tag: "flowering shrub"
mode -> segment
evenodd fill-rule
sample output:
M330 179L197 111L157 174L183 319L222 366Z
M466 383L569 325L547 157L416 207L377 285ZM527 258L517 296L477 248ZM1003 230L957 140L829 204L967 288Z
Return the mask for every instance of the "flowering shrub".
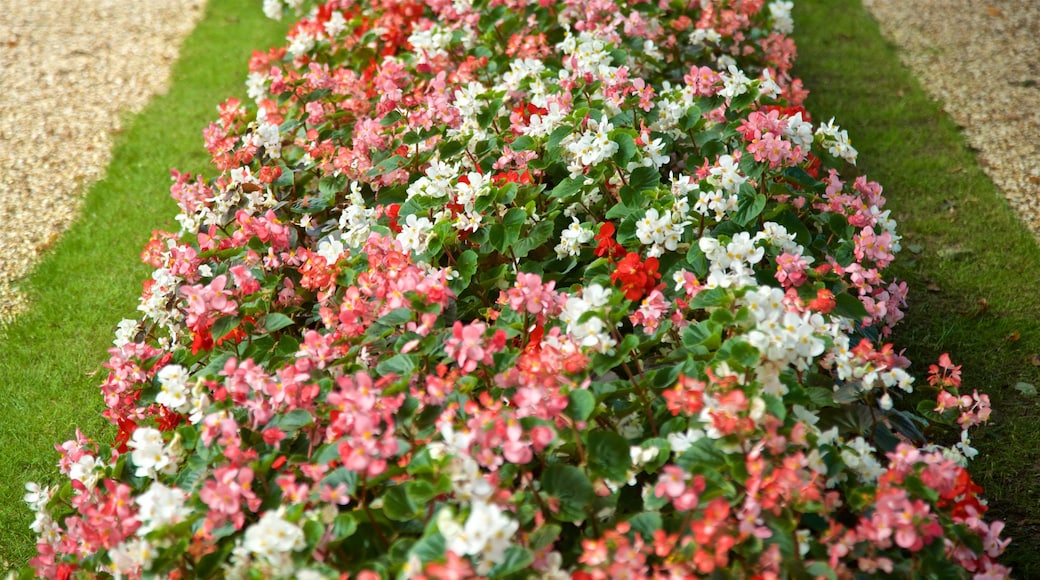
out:
M59 447L66 484L58 489L30 485L41 577L82 571L124 576L358 578L569 577L850 577L868 574L995 578L1009 572L995 561L1006 545L963 464L974 453L967 433L990 414L986 395L961 393L959 368L944 355L928 377L933 397L910 410L908 362L882 341L902 316L907 288L883 273L900 244L878 183L843 177L857 153L834 123L815 123L800 105L806 93L792 76L791 2L742 0L677 3L495 0L354 2L331 0L292 25L287 47L252 58L248 105L229 98L204 136L220 176L210 180L173 172L180 232L157 232L141 257L156 268L139 302L143 318L120 323L102 391L118 435L110 445L79 436ZM926 419L959 425L963 438L950 448L927 443L919 428ZM280 0L267 0L265 11L280 16Z

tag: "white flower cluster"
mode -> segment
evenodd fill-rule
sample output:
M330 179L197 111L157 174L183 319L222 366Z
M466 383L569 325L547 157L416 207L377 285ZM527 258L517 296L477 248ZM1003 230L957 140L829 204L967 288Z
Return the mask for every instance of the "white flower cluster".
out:
M448 55L447 49L450 45L452 38L452 31L437 24L432 24L422 30L417 24L408 39L413 48L413 52L421 58L421 62Z
M813 140L813 131L812 124L803 120L801 111L787 118L787 123L783 131L783 136L790 141L792 145L807 150L811 147Z
M776 0L769 3L767 7L771 17L773 30L778 33L788 35L793 33L794 27L793 21L791 14L793 7L793 2L789 0Z
M575 257L580 254L581 245L587 243L592 240L595 234L592 230L583 228L581 224L576 217L572 217L572 222L567 228L562 231L560 243L555 246L555 250L558 258Z
M667 134L673 138L678 139L684 137L684 132L679 125L680 120L694 104L694 94L692 88L687 85L673 88L669 82L665 81L661 91L654 104L658 114L657 118L648 127L653 131Z
M692 223L688 218L690 209L687 199L683 197L678 197L671 210L662 214L655 208L648 209L643 218L636 222L636 236L642 244L651 246L647 253L648 257L660 257L665 250L676 251L686 227Z
M169 444L164 444L162 433L156 429L148 427L138 427L133 433L127 446L132 450L130 458L136 468L135 475L139 477L156 478L160 472L171 473L176 470L177 462L184 451L176 434Z
M569 72L579 75L586 73L590 73L601 78L613 78L617 72L617 68L611 65L612 58L608 49L608 43L602 39L584 30L576 37L567 29L564 40L557 44L556 48L564 54L563 63L564 69L561 74Z
M477 118L485 104L483 97L487 90L486 86L476 81L471 81L464 87L455 90L453 105L458 111L460 116L460 123L458 127L448 129L447 137L452 138L460 136L479 141L488 138L488 132L480 123Z
M828 123L820 125L816 130L815 135L820 138L823 146L827 149L830 154L843 159L847 162L854 165L856 161L858 153L850 144L847 132L834 125L833 117Z
M350 203L343 209L338 224L340 238L347 247L354 248L359 248L366 242L371 232L371 227L376 224L376 209L367 208L358 183L350 182L350 191L347 197Z
M618 144L609 138L609 134L614 128L604 114L599 121L589 118L588 123L588 129L578 134L572 133L563 139L560 144L564 149L565 153L564 157L571 177L577 177L583 174L585 168L598 164L612 157L619 149Z
M278 159L281 157L282 141L278 125L261 121L254 131L246 135L246 140L257 147L264 147L267 155L273 159Z
M34 514L34 520L29 528L39 537L39 541L52 545L59 540L59 528L47 510L47 506L56 490L48 486L41 486L34 482L28 482L24 485L27 493L22 497Z
M752 81L735 65L729 65L727 70L719 73L723 82L723 88L717 93L728 101L749 91Z
M784 294L780 288L762 286L746 293L742 300L751 314L754 324L753 329L746 335L749 343L756 348L767 361L784 366L791 365L800 370L807 369L815 358L823 353L826 347L825 343L818 335L828 334L828 324L819 313L799 313L786 309L783 302Z
M716 164L709 169L708 183L731 194L736 194L742 185L747 181L747 177L741 174L735 158L730 155L721 155Z
M506 552L511 545L514 537L519 528L518 522L511 518L497 505L479 500L471 503L470 512L464 524L460 525L454 518L452 511L446 507L441 509L437 515L438 529L445 539L447 549L459 555L466 555L475 557L477 563L476 574L485 575L497 564L503 561Z
M176 487L169 487L159 482L153 482L147 491L136 498L138 509L137 519L143 524L137 530L137 535L144 535L154 530L178 523L184 520L192 511L184 505L188 496L186 492Z
M698 243L701 250L709 261L709 273L705 284L705 288L737 288L757 285L752 267L764 258L764 248L756 246L750 234L746 232L739 232L733 236L730 242L724 245L717 239L703 236Z
M405 252L412 252L416 254L421 254L425 252L428 246L434 225L429 218L411 214L406 217L405 223L401 225L402 231L396 235L397 241L401 243L402 247Z
M597 312L609 303L611 291L598 284L592 284L585 287L581 296L570 296L567 300L560 316L561 320L567 324L567 331L580 346L602 353L608 352L615 346L616 342L608 331L607 325Z
M176 413L189 414L189 423L198 424L203 418L211 402L209 398L205 393L205 389L201 384L189 385L190 373L185 367L175 364L169 364L161 369L156 376L159 386L159 392L156 396L156 403L161 405Z
M304 548L306 543L302 529L296 525L284 519L281 511L268 511L261 516L260 520L245 530L242 548L254 555L273 563L277 561L283 554Z

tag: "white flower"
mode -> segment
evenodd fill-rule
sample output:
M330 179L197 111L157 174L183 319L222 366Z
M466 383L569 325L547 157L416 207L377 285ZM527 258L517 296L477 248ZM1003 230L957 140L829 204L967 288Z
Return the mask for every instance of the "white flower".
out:
M773 30L781 34L791 34L793 31L793 21L791 16L791 12L793 8L793 1L788 1L776 0L768 4L768 9L773 22Z
M80 459L69 467L69 478L81 482L89 489L93 489L101 475L100 469L104 467L105 463L88 454L83 454Z
M681 433L676 432L669 434L667 438L673 452L677 454L681 454L690 448L697 441L705 436L704 431L697 429L689 429L685 432Z
M287 50L295 60L305 55L315 47L315 38L307 32L300 31L293 37Z
M133 577L136 572L147 569L152 565L156 552L152 544L145 540L137 538L125 541L112 549L108 554L117 577L125 575Z
M724 155L719 157L717 164L709 170L710 176L708 181L717 187L721 187L727 192L735 195L746 181L747 177L740 174L736 161L731 155Z
M281 0L263 0L263 4L262 9L264 14L269 18L275 20L280 20L283 12L283 5Z
M265 148L267 155L275 160L281 157L281 138L278 125L264 122L259 125L254 134L256 138L256 144Z
M131 319L124 319L119 322L116 331L116 337L112 343L118 348L119 348L133 341L139 329L139 321Z
M847 132L834 125L833 118L826 124L821 124L817 129L815 135L821 138L823 144L827 149L830 154L843 159L851 164L855 164L858 153L850 144Z
M425 30L413 29L412 33L409 37L408 42L413 46L413 52L421 57L423 61L438 57L448 55L447 49L451 42L452 36L451 31L434 23Z
M416 254L421 254L425 252L429 242L429 238L433 228L433 224L427 217L419 217L413 214L407 216L405 222L402 226L402 230L397 236L397 240L401 243L402 247L405 252L413 252Z
M44 509L50 500L52 493L51 487L45 486L41 486L37 483L33 482L27 482L24 486L27 492L23 497L23 501L27 503L32 511L38 512Z
M153 530L183 521L190 513L190 509L184 506L187 494L179 488L166 486L159 482L153 482L147 491L136 498L136 502L139 508L137 518L142 524L136 534L144 535Z
M788 118L786 126L783 131L783 136L792 142L792 145L800 147L804 149L812 145L813 137L813 131L811 123L805 122L802 118L802 113L799 112Z
M739 69L734 65L728 65L729 74L724 72L720 73L723 81L723 88L717 93L729 100L747 92L751 83L750 79Z
M323 238L318 244L316 253L324 258L327 264L334 264L338 261L345 250L344 244L336 235Z
M568 167L573 177L584 173L584 168L598 164L612 157L619 149L618 144L610 140L609 133L614 129L604 113L599 122L591 118L588 122L588 129L578 136L570 135L560 143L569 154Z
M171 458L165 451L162 433L156 429L148 427L137 427L127 445L131 450L131 460L137 468L135 474L139 477L155 477L159 471L163 471L171 466Z
M582 228L582 225L576 217L572 217L572 223L561 234L561 241L555 248L557 255L561 259L568 256L579 256L581 245L587 243L593 239L594 233L590 230Z
M471 511L464 526L459 526L451 517L451 512L445 509L438 513L438 529L445 538L448 549L460 555L469 555L478 557L477 574L486 574L498 563L502 561L519 527L518 523L506 515L504 511L496 505L480 501L476 501L471 504Z
M333 38L337 37L342 32L346 29L347 23L341 11L332 11L332 13L324 25L325 31L329 38Z
M278 511L267 511L257 523L247 528L244 537L243 548L257 556L272 561L277 559L281 554L302 549L306 545L303 531L297 526L285 520Z
M160 388L159 392L156 396L156 402L177 413L187 412L191 406L188 383L189 377L188 371L182 365L170 364L161 369L157 374L157 378Z

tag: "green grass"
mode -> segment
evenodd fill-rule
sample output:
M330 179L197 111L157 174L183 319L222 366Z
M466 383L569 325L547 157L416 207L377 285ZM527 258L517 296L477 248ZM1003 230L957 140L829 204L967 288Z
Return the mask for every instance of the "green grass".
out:
M909 312L892 339L914 363L914 376L922 377L941 352L949 352L955 363L963 365L964 387L990 393L994 408L992 421L974 438L981 453L969 467L990 499L990 517L1007 520L1006 534L1014 538L1006 559L1017 577L1040 577L1040 521L1040 429L1036 429L1040 398L1023 396L1013 385L1020 382L1040 385L1040 369L1029 361L1040 349L1040 305L1036 290L1040 285L1040 248L980 168L961 133L898 60L892 46L885 42L858 0L802 0L796 3L795 23L799 55L796 72L812 92L806 106L818 121L835 116L859 151L859 170L882 184L904 239L904 250L893 270L911 284Z
M251 50L276 45L284 38L284 26L265 19L255 0L211 0L203 21L185 42L168 93L152 100L146 109L129 121L119 138L105 179L90 188L82 216L23 286L33 303L31 310L6 329L0 343L0 498L0 571L8 565L20 567L35 553L30 514L22 500L24 481L47 481L57 475L55 444L74 437L75 427L108 442L113 434L100 414L104 407L97 387L106 375L100 364L106 360L114 326L121 318L134 316L137 297L150 269L139 262L138 254L154 228L175 229L176 206L168 194L171 167L194 173L208 169L208 157L202 145L201 130L216 117L215 105L231 94L241 94Z

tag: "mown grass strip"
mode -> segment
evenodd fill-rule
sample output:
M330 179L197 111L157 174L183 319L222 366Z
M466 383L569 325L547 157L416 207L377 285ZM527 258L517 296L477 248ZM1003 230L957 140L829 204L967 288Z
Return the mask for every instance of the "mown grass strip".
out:
M171 166L191 173L208 170L208 157L202 145L201 130L216 117L215 106L230 94L242 95L248 59L254 49L280 44L286 27L265 18L254 0L212 0L202 21L183 46L169 92L152 100L145 110L131 120L116 145L106 178L90 188L82 216L23 286L34 306L4 331L0 346L0 501L0 568L22 566L34 552L31 518L22 499L26 480L46 481L56 476L54 444L74 437L76 427L105 441L112 433L100 413L104 407L98 390L114 326L121 318L133 316L142 282L150 272L137 258L152 229L175 229L176 206L168 195Z
M989 393L993 402L993 420L974 437L980 454L969 467L990 498L990 517L1007 520L1007 534L1014 538L1006 559L1018 578L1040 576L1040 554L1033 548L1040 544L1040 430L1036 429L1040 398L1025 396L1013 387L1021 382L1040 386L1040 371L1033 356L1040 352L1040 305L1036 290L1040 285L1040 248L981 169L961 133L904 67L858 0L802 0L796 3L796 40L799 50L797 73L812 92L807 105L816 120L831 118L847 129L859 154L859 169L882 184L902 234L904 250L893 270L911 284L909 313L892 340L914 363L914 375L922 378L941 352L949 352L955 363L963 365L965 389ZM922 379L917 389L933 394Z

